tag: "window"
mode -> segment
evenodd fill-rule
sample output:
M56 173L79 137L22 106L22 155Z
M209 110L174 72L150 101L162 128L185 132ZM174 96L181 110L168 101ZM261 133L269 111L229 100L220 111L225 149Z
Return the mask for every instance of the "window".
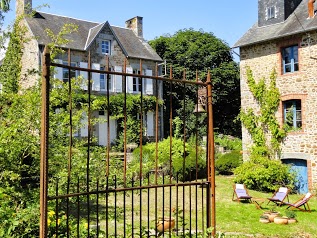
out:
M63 68L63 82L68 82L69 78L69 70L67 68ZM76 77L76 70L70 70L70 78ZM75 62L71 62L71 66L77 66L77 63ZM64 65L68 65L68 62L67 61L63 61L63 62Z
M101 43L101 49L103 54L107 54L110 55L110 41L108 40L103 40Z
M102 91L106 91L107 89L107 74L105 74L101 73L100 76L100 90ZM109 78L109 91L113 90L112 89L112 82ZM105 68L104 67L100 67L100 70L105 70Z
M274 18L276 18L276 10L275 6L271 6L273 7L269 7L266 9L267 19L268 20Z
M295 99L297 100L292 100L284 101L283 104L284 123L285 123L292 128L302 128L302 117L301 104L301 100L299 99Z
M298 57L298 46L296 45L288 47L282 49L283 70L284 74L285 73L295 72L299 70Z
M133 77L133 92L141 92L142 90L141 78L137 77ZM140 74L140 70L135 70L134 68L133 73L134 74Z

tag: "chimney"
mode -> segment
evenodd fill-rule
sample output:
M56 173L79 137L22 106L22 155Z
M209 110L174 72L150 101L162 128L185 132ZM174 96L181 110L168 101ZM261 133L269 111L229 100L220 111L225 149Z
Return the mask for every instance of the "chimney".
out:
M137 16L135 17L130 19L125 22L126 26L126 28L133 30L133 31L138 37L143 38L143 17Z
M314 12L314 6L315 0L309 0L308 3L308 18L313 18L315 13Z
M16 0L16 17L20 16L24 14L31 14L32 10L32 0Z

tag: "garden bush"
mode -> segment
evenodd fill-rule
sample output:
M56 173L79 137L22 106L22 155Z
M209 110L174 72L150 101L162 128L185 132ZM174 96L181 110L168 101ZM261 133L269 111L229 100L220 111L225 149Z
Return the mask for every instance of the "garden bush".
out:
M286 186L291 189L294 187L295 177L295 173L291 172L289 166L284 164L279 160L273 160L266 157L261 156L257 155L258 156L252 156L249 161L245 162L234 170L234 174L236 175L235 182L238 183L244 183L248 188L261 191L270 192L274 191L281 186Z
M197 158L196 157L196 150L195 139L192 139L185 143L185 151L184 148L184 143L182 139L172 138L172 155L170 156L170 139L169 137L158 143L158 166L163 172L168 174L171 171L174 177L178 176L178 179L182 181L187 181L194 178L195 174L196 166L196 158L198 162L198 173L200 177L202 173L203 175L202 171L205 171L206 167L205 151L200 147L196 148L198 149ZM142 147L142 152L143 174L155 169L156 147L155 143L148 143ZM134 166L139 166L140 156L140 148L138 148L133 151L133 159L129 166L128 171L138 171L138 168ZM170 168L170 157L172 158L172 168Z
M216 172L217 172L222 175L232 175L234 169L242 164L242 156L240 153L240 151L233 151L225 154L221 154L215 161L215 166Z
M217 134L215 134L215 139L214 137L215 145L217 145L222 147L226 150L238 150L236 151L242 150L242 140L239 138L233 137L229 135Z

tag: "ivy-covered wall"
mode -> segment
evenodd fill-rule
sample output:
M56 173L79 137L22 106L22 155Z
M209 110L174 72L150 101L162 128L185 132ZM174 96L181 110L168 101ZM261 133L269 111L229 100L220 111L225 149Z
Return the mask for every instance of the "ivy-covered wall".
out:
M241 60L240 64L241 72L241 107L243 111L249 108L253 109L256 115L259 115L260 107L249 88L247 80L247 68L252 69L253 75L257 83L264 77L266 86L269 81L269 75L274 67L277 73L276 85L280 93L280 101L277 110L274 114L278 121L280 129L284 126L283 101L294 99L301 99L302 127L297 130L289 131L280 144L280 160L293 158L307 161L307 173L309 188L311 188L317 184L317 140L316 136L317 132L316 124L317 106L317 83L316 79L317 71L317 59L313 56L317 56L317 33L310 33L309 39L307 34L297 35L283 39L276 40L250 46L240 48ZM282 74L282 70L281 48L297 44L299 47L299 71L294 73ZM243 154L244 160L248 160L253 143L250 132L244 126L242 130L243 146Z

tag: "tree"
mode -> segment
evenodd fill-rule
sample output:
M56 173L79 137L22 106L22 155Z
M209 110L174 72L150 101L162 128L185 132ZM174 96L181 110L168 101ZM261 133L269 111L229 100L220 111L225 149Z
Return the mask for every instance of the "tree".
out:
M167 67L173 66L173 78L182 79L184 70L186 70L186 79L195 80L197 70L199 74L198 76L202 81L206 80L207 71L210 70L212 76L213 90L213 102L214 124L215 129L220 133L229 134L236 136L240 136L241 132L240 124L234 120L238 114L240 109L239 69L237 63L233 61L229 46L211 33L207 33L202 30L196 31L192 29L184 29L177 32L173 35L164 35L149 42L160 56L167 61ZM195 96L197 87L193 87L173 84L173 114L181 118L185 117L180 112L183 107L183 100L191 101L192 108L186 108L185 112L186 124L190 125L194 125L192 113L196 101ZM167 114L169 111L169 95L168 93L170 85L168 82L164 84L164 97ZM169 123L167 119L164 124L165 126L165 134L168 134ZM192 128L187 128L190 132Z
M11 0L0 0L0 9L1 11L6 12L10 10L10 5L9 7L10 1Z

